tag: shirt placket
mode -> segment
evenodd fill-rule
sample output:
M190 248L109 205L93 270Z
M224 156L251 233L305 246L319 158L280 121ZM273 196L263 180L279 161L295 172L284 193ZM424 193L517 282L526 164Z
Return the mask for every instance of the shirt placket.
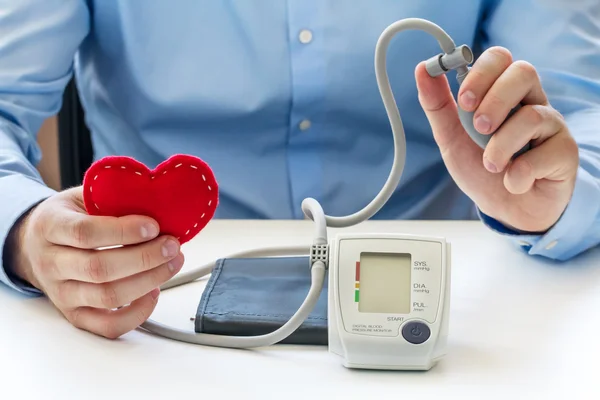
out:
M288 161L294 217L299 218L303 216L300 205L304 198L312 197L318 200L322 194L323 158L319 135L322 130L322 116L324 103L326 64L322 21L320 14L323 3L317 0L288 0L288 31L290 42L291 90L291 103L289 124Z

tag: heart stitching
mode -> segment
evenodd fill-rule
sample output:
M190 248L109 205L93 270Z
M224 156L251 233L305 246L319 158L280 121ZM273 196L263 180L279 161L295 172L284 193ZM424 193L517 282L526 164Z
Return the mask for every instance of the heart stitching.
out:
M118 212L120 204L115 203L105 207L94 199L94 190L97 186L96 182L105 174L112 170L112 177L121 178L121 174L130 174L130 176L149 177L152 181L159 176L163 176L179 168L188 168L198 173L198 181L207 191L205 209L199 217L185 216L191 222L179 232L164 232L161 225L161 233L175 235L181 244L190 240L203 229L213 217L218 203L218 185L210 168L202 159L188 155L176 154L158 165L155 169L151 170L142 163L130 157L122 156L111 156L105 157L93 163L85 173L83 187L84 204L89 215L119 216L126 215L126 213ZM103 182L102 190L120 190L114 182ZM147 196L152 193L139 193L140 197ZM150 189L152 183L148 183L145 188ZM194 182L186 182L190 185L197 184ZM161 221L168 224L174 221ZM119 170L119 176L113 175Z

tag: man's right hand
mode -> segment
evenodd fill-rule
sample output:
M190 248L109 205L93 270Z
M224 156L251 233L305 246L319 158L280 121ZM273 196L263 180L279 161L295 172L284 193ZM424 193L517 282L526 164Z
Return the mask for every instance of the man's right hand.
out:
M158 224L153 219L142 216L107 217L90 215L85 211L81 186L57 194L41 203L13 229L12 268L15 274L43 292L73 326L113 339L136 328L149 318L157 303L160 286L179 272L184 262L178 241L170 236L159 236Z

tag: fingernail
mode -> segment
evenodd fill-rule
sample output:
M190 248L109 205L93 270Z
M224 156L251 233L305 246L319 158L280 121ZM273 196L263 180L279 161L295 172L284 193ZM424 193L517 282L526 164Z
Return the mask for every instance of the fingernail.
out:
M172 257L176 255L177 255L178 251L179 250L178 245L174 240L170 239L163 244L162 251L162 255L165 257Z
M475 128L481 133L486 133L490 130L491 126L491 122L489 118L484 115L480 115L482 116L478 116L475 120Z
M483 162L486 169L490 172L495 173L497 172L497 168L494 163L490 162L487 158L484 158Z
M172 260L167 264L170 271L173 273L179 270L183 265L183 257L176 257L176 258Z
M155 300L157 299L160 293L160 289L158 288L156 288L152 290L150 294L151 294L151 297Z
M155 237L158 233L158 230L155 225L151 224L146 224L141 227L141 234L142 238L151 238Z
M474 93L471 91L467 91L462 94L461 99L462 102L465 107L470 109L475 106L476 101L476 97Z

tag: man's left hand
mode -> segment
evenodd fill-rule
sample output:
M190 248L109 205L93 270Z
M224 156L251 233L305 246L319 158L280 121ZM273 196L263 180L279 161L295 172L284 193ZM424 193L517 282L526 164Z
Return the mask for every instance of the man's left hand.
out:
M495 133L484 151L473 142L462 127L457 112L457 105L452 95L446 75L434 78L428 75L422 62L415 70L420 103L426 114L447 169L461 190L472 199L482 212L511 228L530 233L544 233L556 223L568 204L573 193L579 161L578 147L562 117L549 103L536 70L531 64L523 61L513 62L511 53L502 47L494 47L483 53L473 65L458 94L459 107L474 113L474 127L482 134ZM532 149L512 160L510 158L531 140ZM509 112L519 104L524 106L504 123Z

